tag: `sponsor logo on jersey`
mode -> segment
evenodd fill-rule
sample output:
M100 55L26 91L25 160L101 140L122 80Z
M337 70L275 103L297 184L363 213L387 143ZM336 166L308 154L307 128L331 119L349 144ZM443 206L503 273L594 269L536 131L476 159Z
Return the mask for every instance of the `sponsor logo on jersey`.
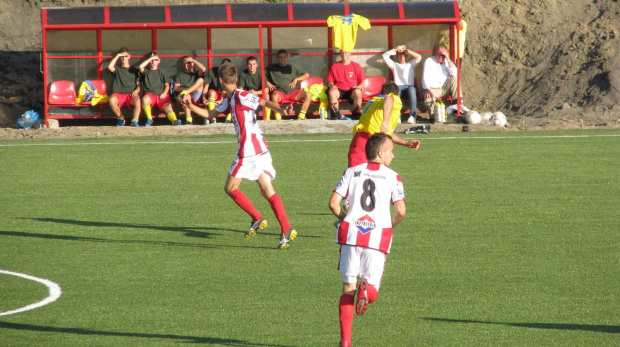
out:
M366 234L371 231L376 227L375 221L367 214L357 220L353 221L355 225L362 234Z

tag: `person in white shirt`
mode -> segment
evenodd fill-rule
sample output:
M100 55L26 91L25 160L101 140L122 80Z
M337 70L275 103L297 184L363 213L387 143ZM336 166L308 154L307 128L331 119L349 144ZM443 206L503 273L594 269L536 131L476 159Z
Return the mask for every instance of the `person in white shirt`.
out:
M422 84L424 100L424 104L429 113L432 113L434 104L437 98L450 95L454 103L456 103L457 97L457 67L448 57L448 52L445 47L439 46L435 51L434 55L425 60L423 70Z
M278 104L238 88L238 72L234 64L227 62L220 65L218 72L218 79L226 97L212 110L203 109L191 102L191 96L185 91L181 93L183 106L191 109L197 116L213 120L218 114L231 114L231 118L238 140L238 147L237 154L230 168L224 190L238 206L252 218L249 229L244 236L247 240L254 237L260 229L267 227L267 221L255 207L247 195L239 189L243 179L253 181L258 184L262 196L268 201L281 227L280 241L276 249L286 249L290 247L290 242L297 237L297 232L291 225L288 219L283 202L273 187L272 181L277 176L266 141L256 119L256 109L260 106L269 108L280 114L284 112Z
M340 257L339 266L342 282L342 294L339 301L339 315L341 338L340 347L351 347L353 316L354 311L360 316L364 314L368 305L376 300L383 276L386 259L391 248L393 228L400 224L406 214L406 207L404 190L401 176L389 167L394 156L393 151L394 144L391 136L383 133L376 133L369 138L365 148L368 162L348 168L340 179L329 200L329 208L339 221L335 242L340 245ZM349 202L348 212L344 211L340 205L344 198Z
M408 123L413 124L416 122L416 117L417 101L415 83L415 69L421 60L421 55L411 50L405 45L399 45L383 54L383 60L391 71L393 76L393 80L399 89L399 96L409 100L410 112L410 116L407 121ZM391 57L395 55L398 62L394 62ZM407 61L407 56L410 56L414 59Z

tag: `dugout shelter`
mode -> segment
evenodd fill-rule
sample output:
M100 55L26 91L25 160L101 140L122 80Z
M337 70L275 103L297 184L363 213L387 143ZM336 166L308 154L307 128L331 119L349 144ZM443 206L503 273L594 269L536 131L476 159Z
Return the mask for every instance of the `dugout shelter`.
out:
M368 30L358 30L352 60L360 64L367 76L383 76L389 79L389 70L382 60L382 53L402 43L421 54L423 58L416 71L418 87L424 59L431 55L435 45L448 43L451 58L459 68L458 84L460 89L460 60L456 58L461 44L456 33L461 19L457 1L435 2L327 3L242 4L217 4L162 6L44 8L41 13L42 33L42 68L44 87L44 108L45 122L49 119L112 118L113 114L106 104L76 103L71 101L71 87L76 92L83 81L94 80L98 85L111 86L111 78L107 71L107 65L120 47L128 47L132 54L131 64L137 66L148 52L157 51L161 60L160 69L165 69L171 78L182 70L181 61L183 56L192 54L208 68L218 66L223 58L229 58L242 71L245 67L245 59L249 56L257 56L263 77L267 65L277 61L275 57L278 50L285 49L290 53L289 63L302 67L313 77L326 78L330 64L339 59L338 50L333 47L332 29L327 26L326 20L329 16L357 14L368 18L372 27Z

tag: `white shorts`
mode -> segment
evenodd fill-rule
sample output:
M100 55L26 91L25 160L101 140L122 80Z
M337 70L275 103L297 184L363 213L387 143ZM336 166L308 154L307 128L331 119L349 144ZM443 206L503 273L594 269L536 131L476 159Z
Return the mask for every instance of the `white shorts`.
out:
M342 281L345 283L357 283L357 279L360 278L370 284L379 289L383 277L386 258L387 254L377 250L368 248L346 245L341 245L340 252L340 258L339 269L342 274Z
M261 154L249 157L243 158L236 157L231 166L229 172L231 176L238 178L256 181L263 172L267 173L271 177L272 181L276 177L276 173L272 163L272 157L268 151Z

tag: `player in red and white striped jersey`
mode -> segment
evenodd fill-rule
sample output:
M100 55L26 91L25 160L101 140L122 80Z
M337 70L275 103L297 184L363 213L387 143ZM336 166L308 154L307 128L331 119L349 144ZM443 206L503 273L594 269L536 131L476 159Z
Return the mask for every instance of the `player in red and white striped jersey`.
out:
M383 275L385 262L392 243L392 229L402 221L406 213L405 197L402 181L399 175L389 167L394 155L392 151L394 146L391 136L379 132L369 137L365 150L369 162L348 168L339 181L330 198L329 205L332 212L340 221L335 242L340 244L340 258L339 269L342 274L343 290L339 305L339 312L341 332L341 346L351 346L353 311L360 315L364 314L368 304L376 300ZM341 203L344 198L349 202L348 214L342 210ZM391 205L396 208L392 216ZM358 287L358 277L361 281ZM357 292L357 301L354 300Z
M242 208L252 219L251 226L245 236L246 239L255 236L258 229L262 229L267 226L267 222L245 194L240 191L240 185L243 179L256 181L263 197L267 199L281 227L281 233L280 242L277 248L285 249L290 246L289 242L296 238L297 232L290 224L282 200L274 189L271 181L275 179L276 173L272 163L272 159L262 132L256 121L256 109L260 106L267 107L277 112L284 112L277 104L237 88L237 69L231 62L220 65L219 76L223 90L229 95L213 110L205 110L191 103L189 96L183 96L183 104L188 107L197 115L211 120L220 113L231 113L239 144L236 157L230 169L225 187L226 192L238 206Z

